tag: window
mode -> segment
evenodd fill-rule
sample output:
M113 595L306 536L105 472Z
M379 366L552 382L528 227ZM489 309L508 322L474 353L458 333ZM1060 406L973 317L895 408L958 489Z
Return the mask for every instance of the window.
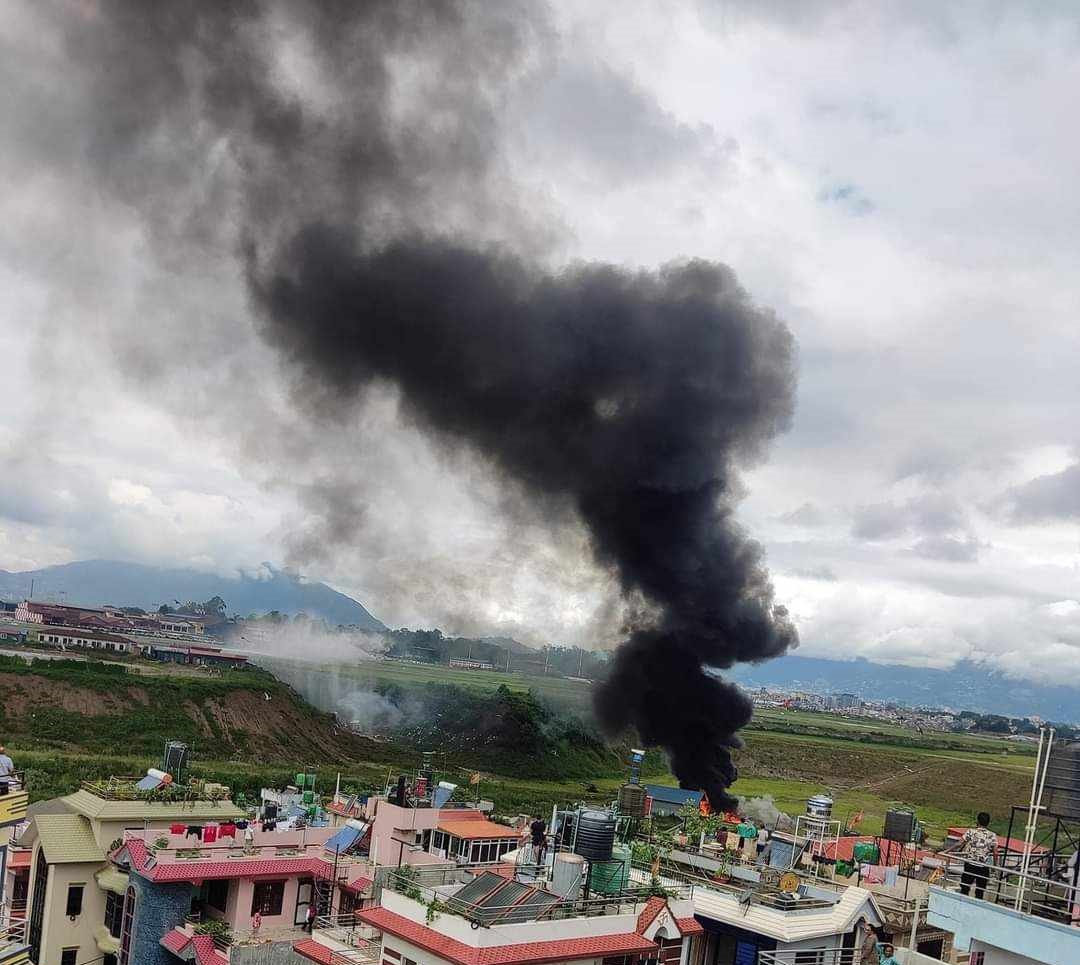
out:
M49 867L44 854L44 849L39 846L36 861L33 894L28 934L30 949L29 959L34 963L38 962L41 949L44 913L45 899L49 873Z
M79 948L75 947L76 948L66 948L62 950L61 959L61 965L77 965Z
M69 884L67 892L66 915L70 917L76 917L81 914L83 904L84 884Z
M117 965L117 959L115 954L106 953L102 956L101 965Z
M106 893L104 924L113 938L120 938L123 922L123 910L124 902L122 896L110 891Z
M280 916L282 909L285 881L271 881L269 882L257 882L254 888L251 914L259 913L263 916Z
M229 883L228 879L218 879L208 882L206 893L206 904L211 907L223 913L226 911L229 889Z
M985 953L982 951L972 951L969 960L969 965L984 965L985 959Z
M123 909L123 920L121 941L118 958L118 965L129 965L132 941L134 912L136 904L136 892L133 886L129 886L125 898Z

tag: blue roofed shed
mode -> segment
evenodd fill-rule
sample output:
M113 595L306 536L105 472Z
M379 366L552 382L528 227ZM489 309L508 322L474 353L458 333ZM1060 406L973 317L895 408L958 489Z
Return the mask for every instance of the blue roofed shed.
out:
M690 803L699 807L703 796L703 791L688 790L660 785L644 784L645 791L652 800L651 815L656 816L664 816L676 814L685 804Z

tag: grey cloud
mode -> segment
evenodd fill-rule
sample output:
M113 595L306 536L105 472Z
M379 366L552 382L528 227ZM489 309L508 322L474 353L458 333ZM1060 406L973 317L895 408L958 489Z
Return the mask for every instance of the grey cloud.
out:
M858 539L872 541L894 538L911 531L935 535L961 529L965 526L965 517L959 502L951 495L940 493L928 493L913 498L902 504L885 502L860 506L853 513L852 535Z
M948 562L956 562L961 563L974 562L978 557L982 544L976 539L970 536L961 538L945 536L930 536L919 540L913 547L913 552L922 558Z
M686 164L703 164L712 169L723 166L738 147L732 139L721 137L707 125L691 125L681 122L630 77L593 58L568 59L564 57L536 72L516 108L526 115L529 149L545 153L555 164L565 164L570 157L587 163L600 178L620 180L661 177Z
M898 507L891 503L880 503L859 506L853 514L852 535L857 539L872 541L892 538L903 534L908 528L910 516L906 507Z
M1044 522L1080 518L1080 462L1057 473L1040 476L1008 491L1003 500L1012 519L1018 522Z
M838 577L833 569L826 565L821 565L813 567L793 570L792 574L800 578L825 582L838 582Z
M826 520L825 514L814 503L806 502L795 509L783 514L778 517L781 522L791 525L809 528L815 528L821 526Z

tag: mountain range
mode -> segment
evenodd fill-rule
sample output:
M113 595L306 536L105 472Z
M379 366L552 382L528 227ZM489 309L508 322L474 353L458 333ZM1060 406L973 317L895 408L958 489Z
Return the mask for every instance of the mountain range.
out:
M1080 689L1040 684L1032 681L1012 678L973 662L963 661L948 670L874 663L861 658L848 661L788 655L761 664L741 665L724 673L746 688L766 687L820 693L853 693L865 699L891 701L911 707L924 706L1023 717L1034 714L1050 720L1072 723L1080 721Z
M244 615L274 611L290 615L302 612L335 625L353 625L365 630L380 632L387 628L359 602L321 582L307 581L295 574L267 567L259 577L240 575L228 577L191 569L157 567L135 563L105 560L87 560L21 572L0 571L0 599L21 600L29 596L32 582L35 600L83 605L90 607L106 604L154 609L164 603L204 601L218 595L226 602L228 613Z

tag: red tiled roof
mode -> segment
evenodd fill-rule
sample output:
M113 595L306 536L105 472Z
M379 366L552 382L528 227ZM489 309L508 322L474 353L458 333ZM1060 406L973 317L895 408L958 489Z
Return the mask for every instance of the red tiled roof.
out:
M649 899L638 917L636 931L639 934L643 934L648 928L659 914L666 906L666 900L658 896L654 896Z
M997 839L998 847L1002 849L1008 848L1009 851L1022 853L1025 848L1025 843L1023 839L1008 838L998 834ZM965 831L970 829L963 827L949 827L947 833L949 837L958 839L962 837ZM1033 845L1031 850L1033 854L1040 854L1048 852L1045 847L1038 845Z
M294 951L298 954L322 965L331 965L332 957L332 953L331 949L312 939L308 939L295 943L293 946Z
M178 954L186 947L192 937L179 928L173 928L164 935L160 941L160 944L173 953Z
M636 932L642 935L646 932L656 918L667 906L666 900L662 897L654 896L649 899L638 917ZM703 933L705 928L692 916L686 917L672 916L682 936Z
M195 882L207 879L240 878L309 874L329 880L333 874L332 866L319 856L303 856L262 859L238 858L216 861L193 859L179 859L171 863L150 863L150 857L143 839L131 838L119 850L126 848L130 856L132 869L147 879L160 883L179 882Z
M470 946L381 907L359 912L355 916L364 922L458 965L537 965L548 962L581 960L623 954L634 954L656 951L657 945L636 933L626 933L485 947L481 948Z
M899 843L866 835L841 836L838 841L825 843L822 853L827 860L839 860L849 862L854 862L854 848L857 843L878 843L880 855L880 864L888 866L899 865L902 855L910 856L930 852L918 852L908 847L907 849Z
M473 840L481 839L520 838L522 833L514 829L483 819L473 819L459 820L455 819L438 822L437 829L457 838Z
M187 948L191 946L194 952L195 961L200 965L227 965L228 959L216 949L213 937L209 935L189 934L177 926L165 934L160 941L161 945L176 955L182 957Z
M195 951L196 962L200 965L227 965L228 958L216 949L213 937L209 935L195 935L192 939L192 945Z
M374 883L371 879L360 877L342 886L342 890L354 894L360 894L369 888Z

